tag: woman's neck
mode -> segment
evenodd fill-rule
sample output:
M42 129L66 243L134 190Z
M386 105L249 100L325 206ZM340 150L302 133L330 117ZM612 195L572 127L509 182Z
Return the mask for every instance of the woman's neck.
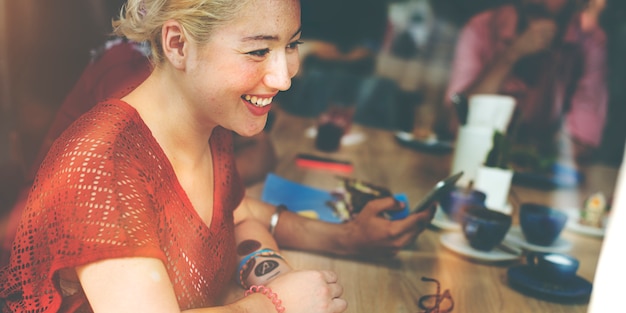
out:
M194 113L193 106L180 90L176 73L170 69L157 67L149 77L123 100L136 109L144 122L152 132L152 134L173 164L181 163L192 167L205 161L210 149L208 141L215 126L204 122L199 115Z

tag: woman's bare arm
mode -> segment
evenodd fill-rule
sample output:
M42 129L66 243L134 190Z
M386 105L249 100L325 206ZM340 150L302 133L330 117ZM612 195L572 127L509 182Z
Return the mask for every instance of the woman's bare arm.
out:
M174 291L171 281L161 260L153 258L134 257L130 258L108 259L78 267L76 271L83 289L91 306L96 313L101 312L132 313L140 312L163 313L181 312ZM251 309L256 307L259 312L274 312L275 308L270 302L260 297L252 297L243 299L233 304L224 307L204 308L193 312L244 312L246 308Z

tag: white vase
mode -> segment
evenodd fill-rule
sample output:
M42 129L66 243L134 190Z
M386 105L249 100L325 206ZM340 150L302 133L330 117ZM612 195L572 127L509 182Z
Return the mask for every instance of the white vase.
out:
M480 166L477 170L474 182L474 188L483 192L487 195L485 203L488 208L497 211L507 214L512 214L512 209L508 201L509 192L513 175L513 171L509 169L496 168L492 167Z

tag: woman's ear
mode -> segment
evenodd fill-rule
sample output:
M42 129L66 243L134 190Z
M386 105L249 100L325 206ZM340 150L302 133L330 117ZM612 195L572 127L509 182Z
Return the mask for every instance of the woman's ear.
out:
M182 26L179 22L172 20L168 20L162 27L162 46L165 58L177 69L184 69L185 59L187 56L187 43Z

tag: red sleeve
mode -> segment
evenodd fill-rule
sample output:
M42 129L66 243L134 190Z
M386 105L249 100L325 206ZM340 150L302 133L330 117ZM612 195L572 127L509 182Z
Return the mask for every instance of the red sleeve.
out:
M37 156L32 165L29 175L29 182L31 182L40 166L51 145L69 125L90 109L97 103L107 98L114 97L122 97L146 79L152 69L148 59L136 48L136 44L128 42L122 42L106 50L102 55L87 66L59 109L43 141ZM0 266L8 261L9 250L25 205L27 195L31 187L30 184L23 188L20 198L11 209L11 212L0 251Z
M61 303L61 297L56 284L59 269L70 268L108 258L140 256L157 258L166 263L166 257L160 246L159 233L160 220L156 215L152 187L145 173L146 161L133 152L141 142L141 132L136 129L128 129L117 119L106 120L112 125L105 125L100 115L85 115L77 125L63 135L50 151L37 175L12 247L13 256L10 264L0 276L6 280L0 288L0 298L15 297L17 292L21 293L20 309L58 308ZM134 134L130 137L119 137L112 129ZM82 132L82 137L75 136L76 131ZM101 124L91 127L85 125L95 125L95 119Z

